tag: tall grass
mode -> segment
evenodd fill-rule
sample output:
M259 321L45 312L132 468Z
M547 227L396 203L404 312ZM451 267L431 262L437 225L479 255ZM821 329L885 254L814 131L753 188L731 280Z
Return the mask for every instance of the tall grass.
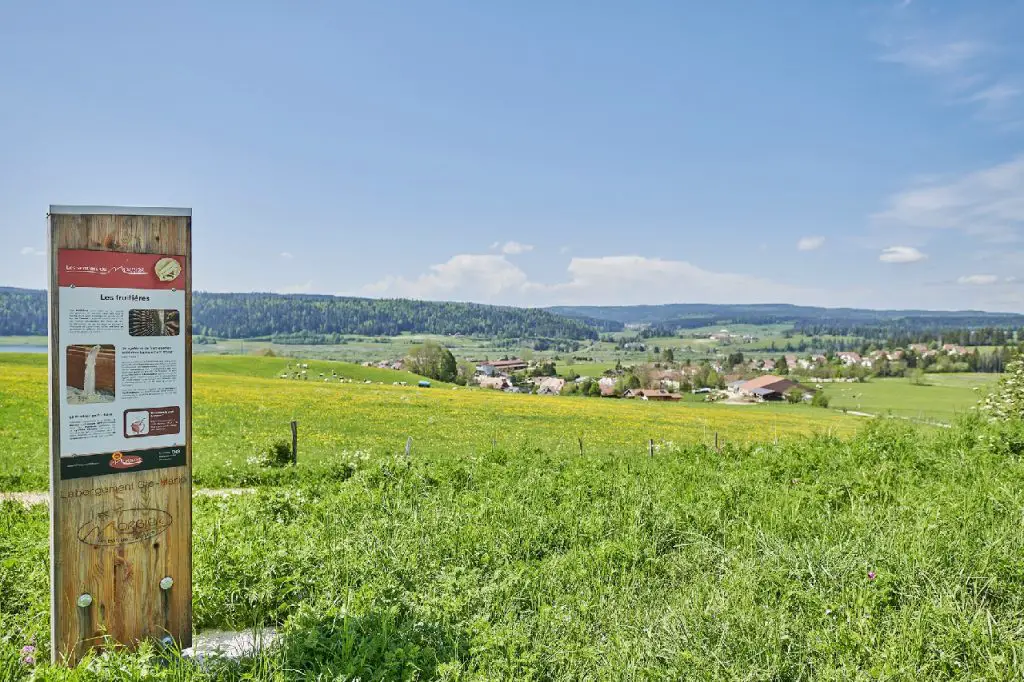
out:
M701 446L660 444L653 458L638 453L558 452L526 444L455 458L346 457L351 475L345 480L300 480L286 488L263 489L251 496L195 499L195 618L197 628L276 624L284 635L280 646L249 662L207 670L173 659L164 665L152 650L91 660L73 673L18 664L19 648L33 639L47 655L46 515L43 509L0 506L0 675L58 679L170 679L446 680L911 679L1018 679L1024 671L1024 526L1024 469L1015 451L992 451L982 444L986 427L974 420L937 433L919 431L904 423L873 421L852 439L812 436L775 444L728 445L720 452Z

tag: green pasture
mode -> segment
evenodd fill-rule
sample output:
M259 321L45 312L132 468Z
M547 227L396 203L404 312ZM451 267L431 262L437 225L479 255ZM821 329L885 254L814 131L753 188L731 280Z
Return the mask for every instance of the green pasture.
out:
M578 451L581 438L586 451L617 453L627 456L647 452L649 440L677 443L713 442L716 431L722 443L766 441L812 433L851 434L859 420L835 412L801 405L764 405L752 407L553 396L513 395L484 389L457 387L435 382L431 388L417 388L417 375L344 363L308 360L305 379L279 378L295 361L289 358L197 356L194 360L194 464L196 484L203 486L234 486L289 481L298 476L331 476L336 463L355 451L380 456L402 451L411 436L415 456L429 459L468 458L499 448L533 448L564 456ZM45 355L0 354L0 490L41 490L47 487L47 385ZM300 466L294 471L269 470L251 463L275 441L290 439L289 422L299 420ZM410 386L393 386L403 380Z
M916 385L906 378L875 378L862 383L823 383L832 408L858 411L876 415L894 415L913 419L946 423L967 412L998 381L998 375L990 374L960 373L956 374L924 374L924 385Z

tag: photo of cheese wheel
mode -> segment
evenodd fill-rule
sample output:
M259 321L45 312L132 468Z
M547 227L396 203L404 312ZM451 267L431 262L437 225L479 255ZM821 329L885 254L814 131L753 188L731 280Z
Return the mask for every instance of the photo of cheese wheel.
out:
M160 281L169 282L178 278L181 273L181 266L179 262L173 258L166 257L159 259L155 265L155 274Z

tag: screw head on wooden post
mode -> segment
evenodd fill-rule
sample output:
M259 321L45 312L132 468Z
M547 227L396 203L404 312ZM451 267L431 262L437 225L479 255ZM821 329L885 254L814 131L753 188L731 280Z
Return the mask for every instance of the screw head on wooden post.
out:
M159 585L162 590L169 590L173 585L174 581L169 575L160 580Z
M93 599L91 595L87 593L82 593L78 598L76 602L79 608L85 608L89 607L93 603Z

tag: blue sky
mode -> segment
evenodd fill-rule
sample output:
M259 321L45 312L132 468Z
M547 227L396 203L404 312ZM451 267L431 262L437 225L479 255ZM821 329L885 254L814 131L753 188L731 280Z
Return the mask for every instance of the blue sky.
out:
M191 206L194 212L194 284L204 290L303 292L461 300L521 305L695 302L787 302L836 306L1024 309L1024 3L880 2L684 3L480 2L281 3L0 3L0 111L0 285L44 287L45 210L50 203Z

